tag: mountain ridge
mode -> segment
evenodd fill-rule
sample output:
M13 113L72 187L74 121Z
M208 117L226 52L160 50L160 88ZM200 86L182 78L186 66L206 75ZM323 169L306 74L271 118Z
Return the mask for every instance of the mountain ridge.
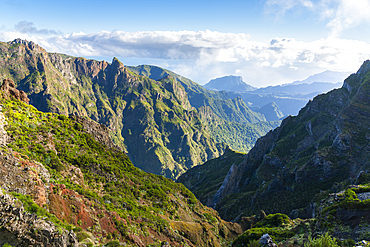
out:
M312 216L320 199L330 191L337 192L347 187L350 183L354 183L360 174L365 174L370 165L368 161L369 154L368 123L367 119L370 115L369 101L370 89L370 61L366 60L357 73L349 76L344 82L342 88L333 90L325 94L318 95L303 108L297 116L290 116L282 121L281 126L258 139L255 145L247 155L244 161L230 169L228 177L218 191L218 197L213 199L215 207L222 217L231 220L241 214L248 215L255 214L262 209L268 213L280 212L305 218Z
M43 49L31 42L18 40L8 43L0 43L0 77L11 78L17 83L17 87L27 93L31 103L39 110L69 115L87 116L94 120L106 125L111 131L111 137L116 144L126 151L135 165L149 172L161 174L174 179L189 168L221 154L225 148L225 144L214 142L202 124L198 114L190 105L186 92L181 84L171 77L165 77L157 81L136 74L127 69L117 58L113 59L111 64L92 60L53 53L48 53Z

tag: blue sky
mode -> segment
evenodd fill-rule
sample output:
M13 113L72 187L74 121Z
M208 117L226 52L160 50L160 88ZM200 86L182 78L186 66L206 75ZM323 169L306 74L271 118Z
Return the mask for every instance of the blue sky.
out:
M117 57L126 65L153 64L172 70L197 82L203 84L214 78L227 75L241 75L247 83L257 87L280 84L304 79L313 74L328 70L355 72L364 60L370 59L370 0L302 0L208 1L159 0L125 1L110 0L102 1L81 0L67 1L0 0L0 41L6 42L18 37L36 42L50 52L59 52L72 55L111 61L112 57Z

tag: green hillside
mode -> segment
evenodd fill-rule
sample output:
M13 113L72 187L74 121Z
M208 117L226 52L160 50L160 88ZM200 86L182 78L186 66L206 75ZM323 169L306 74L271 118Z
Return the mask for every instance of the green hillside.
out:
M91 246L99 244L128 244L134 246L161 246L165 243L175 246L227 246L228 240L236 237L237 232L242 233L239 225L223 222L215 211L202 205L184 186L162 176L147 173L133 166L126 154L115 147L109 138L107 128L86 118L76 117L68 117L54 113L43 113L31 106L17 100L9 100L7 94L1 91L0 98L1 111L0 117L5 116L5 133L1 132L1 138L7 139L7 143L1 145L1 161L0 172L3 178L0 182L2 201L0 207L0 213L3 217L0 229L0 243L8 243L14 246L28 246L32 238L38 246L44 246L46 239L72 240L74 235L78 242ZM22 217L13 217L12 221L18 221L12 227L8 227L4 206L12 197L18 198L26 211ZM45 229L46 225L37 223L44 219L50 221L51 229ZM27 212L35 214L33 221L24 222L23 217L30 217ZM22 235L17 234L20 226L29 226L22 230ZM59 238L55 232L48 233L55 225ZM23 207L19 202L13 207ZM1 121L0 128L4 127L4 121ZM20 208L13 212L23 212ZM96 140L104 141L106 145Z
M0 43L0 78L9 78L15 80L17 88L26 92L30 99L30 103L40 110L46 112L53 112L66 115L70 114L88 117L107 126L114 142L125 151L136 166L148 172L165 175L166 177L175 179L189 168L221 155L226 146L215 142L202 124L197 111L190 105L187 94L182 85L176 80L170 76L157 81L136 74L126 69L121 62L114 58L112 63L102 62L47 52L37 45L31 42L24 44L14 42Z

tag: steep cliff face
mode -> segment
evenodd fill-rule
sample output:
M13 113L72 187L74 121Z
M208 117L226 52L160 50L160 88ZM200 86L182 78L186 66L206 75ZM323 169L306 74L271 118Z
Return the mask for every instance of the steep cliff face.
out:
M368 120L370 116L370 72L369 67L370 61L366 61L357 73L346 79L342 88L317 96L304 107L296 117L289 117L282 121L281 126L258 140L255 146L247 155L244 161L232 169L229 176L222 189L215 200L216 208L225 219L233 219L241 213L249 215L257 213L262 209L269 213L280 212L302 217L312 217L314 205L324 194L330 191L338 191L357 179L360 174L367 173L370 167L369 158L370 153L369 132L370 125Z
M109 128L114 143L127 152L134 164L146 171L162 175L175 179L189 168L221 155L226 146L215 142L202 124L198 114L191 106L184 88L179 82L170 76L165 77L157 81L135 74L125 68L121 62L114 58L111 64L82 58L77 58L55 53L50 54L40 47L30 42L16 40L9 43L0 43L0 77L11 78L16 82L16 86L27 93L31 103L39 110L67 115L86 116L105 125Z
M224 246L243 232L240 225L223 221L213 209L204 206L184 186L164 177L144 172L133 166L126 154L118 149L109 139L108 129L91 120L74 116L69 117L53 113L44 113L25 103L15 99L11 100L0 90L0 141L0 177L0 244L8 243L14 246L84 246L101 245L116 246L120 244L136 246L158 245L163 246Z

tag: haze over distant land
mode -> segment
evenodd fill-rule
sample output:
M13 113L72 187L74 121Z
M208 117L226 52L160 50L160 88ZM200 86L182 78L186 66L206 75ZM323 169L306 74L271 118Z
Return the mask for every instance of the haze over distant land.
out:
M30 1L5 1L2 5L0 40L5 42L20 38L35 42L49 51L109 61L115 56L126 65L150 64L168 69L189 78L202 85L214 78L230 75L241 76L253 87L263 87L303 80L309 76L327 70L352 73L370 56L370 38L364 30L368 29L370 22L370 2L366 0L304 1L269 0L255 1L224 1L216 0L210 5L205 1L197 2L193 0L174 3L168 0L159 0L155 2L144 0L137 4L114 0L107 1L103 3L95 1L76 1L67 0L62 2Z

